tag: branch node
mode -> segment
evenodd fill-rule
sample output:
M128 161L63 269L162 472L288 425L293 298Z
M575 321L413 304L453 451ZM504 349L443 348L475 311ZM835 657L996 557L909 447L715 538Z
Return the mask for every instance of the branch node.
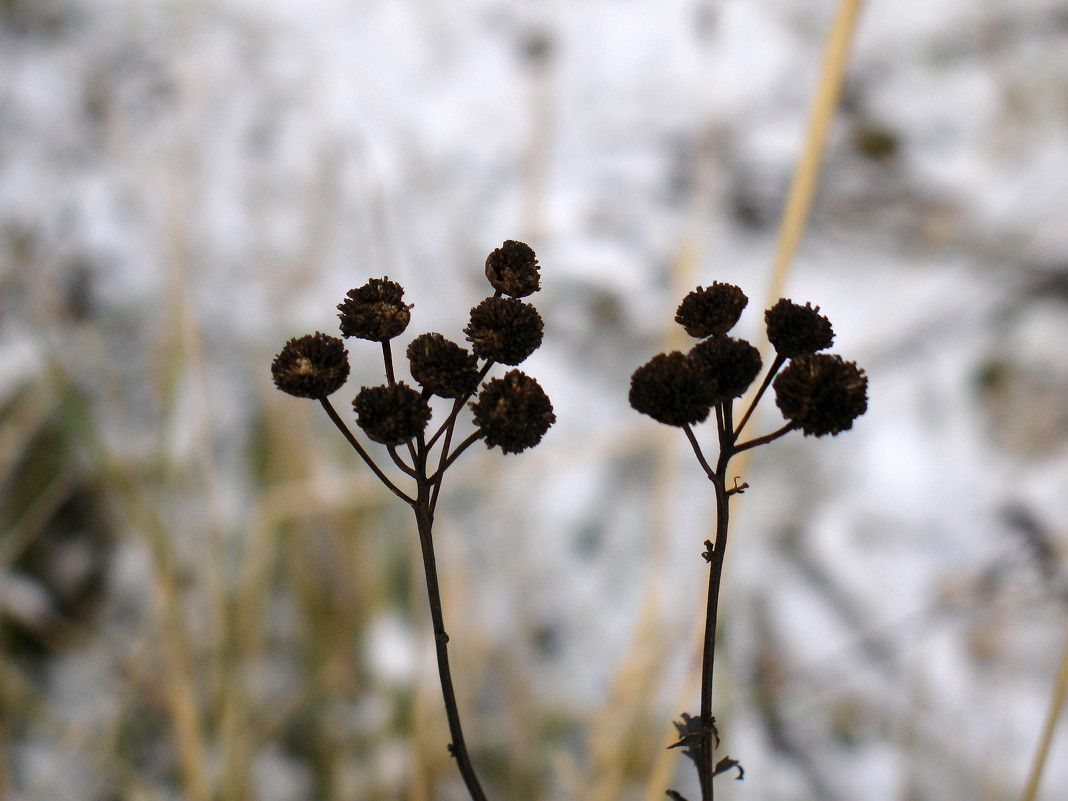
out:
M714 547L710 540L706 540L704 543L706 550L701 554L704 559L706 563L710 563L713 559Z
M736 476L734 479L734 486L726 491L726 495L729 496L735 494L744 494L744 491L749 488L748 482L743 482L739 483L740 478Z

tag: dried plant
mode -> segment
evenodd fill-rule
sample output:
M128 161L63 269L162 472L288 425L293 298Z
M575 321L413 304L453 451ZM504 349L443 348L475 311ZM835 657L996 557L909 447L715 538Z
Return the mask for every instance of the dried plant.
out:
M383 446L391 461L411 485L406 491L387 475L334 408L328 397L344 386L349 374L348 354L342 340L319 332L290 340L275 358L271 368L276 387L293 396L318 400L347 441L379 479L394 494L413 509L421 549L440 680L451 740L449 747L473 801L485 801L486 796L473 767L465 741L449 665L446 633L438 583L433 536L434 515L444 475L463 452L479 440L506 453L518 453L538 444L555 419L551 402L536 380L516 369L483 383L494 364L519 365L542 344L543 322L535 307L522 299L539 289L539 267L533 250L524 243L508 240L486 258L486 275L495 292L473 308L465 331L472 352L436 333L419 334L406 348L409 371L419 390L396 379L391 341L407 329L411 306L403 301L404 287L386 278L374 278L350 292L338 307L342 335L381 343L386 383L362 388L352 402L357 425L368 439ZM431 435L425 434L432 415L429 401L433 395L453 401L450 413ZM458 444L453 443L457 422L467 404L476 429Z
M697 342L686 355L678 351L658 354L632 374L629 398L633 408L661 423L682 428L700 464L715 490L717 516L715 541L706 540L703 555L710 567L705 619L699 715L684 713L676 724L679 738L670 748L681 748L696 766L703 801L712 801L714 776L736 769L738 780L745 774L739 762L727 756L714 759L721 740L711 708L719 595L729 525L729 500L749 487L744 483L728 484L730 459L740 453L771 442L794 430L816 437L847 431L867 407L867 379L862 369L838 356L820 353L833 343L832 323L815 308L782 299L765 313L768 339L775 350L775 357L736 425L734 421L734 405L758 378L763 364L759 351L748 342L728 336L749 301L737 286L717 282L689 293L679 305L675 319ZM776 403L787 422L775 431L747 440L740 437L769 386L774 388ZM718 457L710 463L693 429L714 413ZM666 792L675 801L686 801L676 790Z

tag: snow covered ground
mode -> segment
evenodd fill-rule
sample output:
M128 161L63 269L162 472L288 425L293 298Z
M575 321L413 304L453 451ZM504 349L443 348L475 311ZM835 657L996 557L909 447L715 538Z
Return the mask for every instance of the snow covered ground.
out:
M625 394L632 369L678 339L673 309L693 285L729 280L750 294L742 332L758 339L778 225L835 4L824 0L577 0L573 2L265 0L9 0L0 4L0 391L6 431L30 388L54 399L68 381L85 403L54 403L77 472L91 476L116 536L103 572L103 603L57 646L46 632L70 570L40 570L0 549L0 620L51 645L46 660L4 669L9 699L33 685L45 714L13 716L3 732L0 794L15 798L197 798L173 703L136 746L98 739L131 715L123 698L146 677L115 679L115 648L157 647L127 632L161 603L149 518L166 520L176 563L191 565L181 618L195 635L213 614L201 584L240 582L253 535L284 482L249 466L266 429L290 438L289 483L309 478L300 502L350 514L349 497L384 532L410 524L372 489L313 408L272 391L267 365L287 337L335 326L334 304L369 277L386 275L406 285L414 328L460 338L469 308L486 294L481 263L506 238L528 240L541 260L546 344L526 365L551 395L559 420L540 447L517 458L479 452L464 460L439 512L447 609L473 746L505 798L657 798L666 784L650 786L674 716L697 705L692 671L713 497L682 437L629 410ZM852 431L830 441L791 437L754 452L735 511L725 587L717 712L726 751L746 765L744 782L722 781L722 798L845 801L1018 798L1043 722L1068 623L1068 6L1051 0L870 3L864 8L808 229L787 283L787 296L820 305L836 327L835 351L867 368L871 405ZM406 605L387 593L363 598L356 685L338 690L335 763L299 745L306 719L266 728L235 763L216 735L210 653L190 670L202 715L204 782L225 784L229 764L246 765L247 798L460 798L441 740L411 734L439 712L417 583ZM266 709L297 680L293 645L305 611L281 590L267 605L266 640L239 669L242 696ZM1061 724L1039 798L1068 793L1068 740ZM351 387L379 382L374 349L356 346ZM693 771L672 753L670 785L694 797ZM221 576L204 578L200 544L215 536ZM130 476L155 512L131 514ZM408 720L394 709L416 684L423 692ZM778 412L767 402L756 425L773 428ZM444 764L440 773L419 773L426 754ZM280 571L298 551L276 545ZM357 556L367 582L381 566Z

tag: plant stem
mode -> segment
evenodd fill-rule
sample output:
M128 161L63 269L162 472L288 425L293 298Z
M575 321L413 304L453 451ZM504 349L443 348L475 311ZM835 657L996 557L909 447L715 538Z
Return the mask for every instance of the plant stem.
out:
M371 469L379 480L392 492L411 506L416 501L398 488L382 471L355 437L351 431L338 414L328 399L324 397L319 399L322 406L330 418L356 452Z
M449 665L447 648L448 638L444 625L432 536L433 514L430 507L429 482L421 481L419 495L413 507L417 523L435 642L438 670L451 739L449 750L455 759L472 801L486 801L486 796L480 784L470 759L464 739ZM425 474L425 463L419 467Z
M790 432L797 429L798 425L792 422L789 422L780 428L768 434L758 437L736 446L733 449L735 453L761 446L781 437Z
M736 452L732 401L716 405L716 416L720 450L715 471L711 470L702 457L695 438L689 427L685 427L688 438L714 487L716 499L716 536L704 557L709 561L709 574L702 662L700 722L702 733L699 742L697 769L703 801L713 801L714 793L713 780L715 773L714 753L718 744L718 735L714 727L712 708L714 669L719 597L729 526L729 498L732 493L725 485L730 460Z
M709 566L709 577L702 665L701 694L701 725L706 734L700 739L700 749L697 767L703 801L713 801L714 752L716 745L713 731L712 699L719 593L728 532L729 514L729 495L724 482L727 466L732 453L728 446L722 452L712 481L715 489L717 512L716 535L714 543L708 554Z
M787 359L777 353L775 358L760 386L758 390L752 399L749 406L744 414L742 419L733 433L735 441L739 437L753 413L757 405L771 383L772 380Z

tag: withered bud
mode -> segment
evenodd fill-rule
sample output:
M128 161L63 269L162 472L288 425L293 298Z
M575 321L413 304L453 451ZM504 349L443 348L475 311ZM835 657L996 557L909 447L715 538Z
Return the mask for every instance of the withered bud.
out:
M518 365L540 346L543 336L543 321L536 309L531 305L515 298L499 297L488 297L471 310L469 325L464 330L475 354L479 358L509 365Z
M396 384L371 387L363 387L352 403L357 416L357 423L370 439L385 445L400 445L419 435L425 428L431 416L431 409L421 393L401 382Z
M704 372L705 378L716 401L724 401L739 397L745 392L759 374L762 362L759 351L748 342L724 335L715 335L694 346L688 354L690 361Z
M415 338L409 345L406 352L412 377L426 390L435 395L447 398L460 398L471 394L477 387L478 379L477 358L462 347L438 333L426 333Z
M715 282L707 288L699 286L685 297L677 309L675 321L684 327L688 335L699 339L719 334L724 334L736 324L749 300L741 289L731 284Z
M338 305L341 333L345 336L381 342L388 341L403 332L409 323L411 305L403 302L404 287L386 278L372 278L363 286L349 291L344 301Z
M681 427L702 422L707 418L713 401L710 387L703 374L686 355L676 351L656 355L647 363L636 370L632 375L629 396L630 405L637 411L647 415L664 424Z
M833 343L834 337L832 326L828 318L819 313L819 306L813 307L807 303L803 306L784 298L779 300L776 304L765 312L768 339L780 356L787 358L814 353L827 348Z
M777 405L786 419L796 424L806 436L834 435L851 428L854 420L867 410L867 379L863 371L853 362L845 362L839 355L821 354L808 354L793 358L773 383Z
M301 337L290 339L275 357L271 367L274 383L278 389L296 397L320 399L332 394L344 384L348 377L350 368L347 352L341 339L318 332Z
M534 251L524 243L512 240L507 240L487 257L485 269L486 277L494 288L505 295L517 298L525 297L539 290L539 267Z
M494 379L483 385L477 399L470 404L474 421L481 431L487 447L499 446L504 453L518 453L539 443L543 436L556 419L550 400L536 380L517 370L511 370L502 377Z

